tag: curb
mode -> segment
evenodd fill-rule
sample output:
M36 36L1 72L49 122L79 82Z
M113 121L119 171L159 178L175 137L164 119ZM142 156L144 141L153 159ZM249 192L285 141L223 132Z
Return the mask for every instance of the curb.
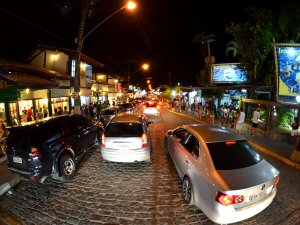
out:
M300 170L300 164L294 162L289 159L286 158L271 151L249 141L250 144L254 146L257 150L261 151L279 160L293 167L298 170ZM169 109L165 106L163 107L168 110L168 111L178 115L180 115L188 118L201 123L202 124L206 124L201 121L196 119L193 117L183 114L176 112L173 111Z
M1 163L7 160L7 156L6 155L0 158L0 163Z
M6 183L4 183L4 184L0 186L0 196L2 195L11 188L15 186L19 183L20 183L22 179L19 177L17 176L15 177Z

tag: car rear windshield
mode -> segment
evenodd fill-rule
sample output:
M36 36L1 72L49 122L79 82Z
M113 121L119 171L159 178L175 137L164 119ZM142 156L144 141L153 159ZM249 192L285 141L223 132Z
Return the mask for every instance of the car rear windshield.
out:
M133 106L130 104L120 104L120 106L122 106L124 108L131 108Z
M110 115L115 114L115 110L105 110L101 112L101 115Z
M135 123L126 122L122 123L110 123L105 130L105 137L142 137L143 133L143 129L141 124L139 123Z
M206 143L211 155L216 170L228 170L239 169L247 167L254 165L258 163L263 159L250 143L245 140L241 140L243 141L228 142Z
M146 103L144 104L148 107L156 107L157 105L157 103Z

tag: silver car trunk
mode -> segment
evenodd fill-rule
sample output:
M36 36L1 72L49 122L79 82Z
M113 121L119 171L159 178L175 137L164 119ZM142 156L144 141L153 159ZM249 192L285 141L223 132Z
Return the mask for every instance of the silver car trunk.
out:
M263 160L257 164L245 168L232 170L217 170L218 173L233 191L225 192L224 193L235 195L244 195L244 202L239 204L235 204L233 208L240 208L245 207L254 203L261 200L269 195L276 180L280 172L277 170L264 160Z
M142 137L106 137L105 140L105 147L109 149L118 149L116 150L123 149L140 149L142 146Z

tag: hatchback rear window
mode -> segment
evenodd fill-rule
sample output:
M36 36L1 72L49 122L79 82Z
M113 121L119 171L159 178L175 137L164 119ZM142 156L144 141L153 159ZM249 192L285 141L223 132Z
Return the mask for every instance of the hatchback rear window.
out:
M105 110L101 112L101 115L110 115L115 114L115 110Z
M157 103L146 103L144 104L148 107L156 107L157 105Z
M247 167L254 165L258 163L263 159L250 143L245 140L241 140L243 141L228 142L206 143L211 155L214 165L217 170L228 170L239 169Z
M139 123L133 123L127 122L129 123L110 123L105 130L105 137L142 137L143 133L143 129L141 124Z

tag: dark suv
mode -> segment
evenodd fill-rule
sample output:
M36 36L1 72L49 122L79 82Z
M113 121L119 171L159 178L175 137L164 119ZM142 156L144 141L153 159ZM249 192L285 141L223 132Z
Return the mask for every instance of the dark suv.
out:
M100 125L93 123L81 115L64 115L60 116L52 117L27 123L25 125L16 127L11 127L6 142L6 150L8 162L8 167L11 172L26 179L43 182L46 177L50 175L54 178L66 182L73 178L75 174L75 164L74 159L82 153L87 147L95 142L101 143L101 139L103 131L102 127Z

